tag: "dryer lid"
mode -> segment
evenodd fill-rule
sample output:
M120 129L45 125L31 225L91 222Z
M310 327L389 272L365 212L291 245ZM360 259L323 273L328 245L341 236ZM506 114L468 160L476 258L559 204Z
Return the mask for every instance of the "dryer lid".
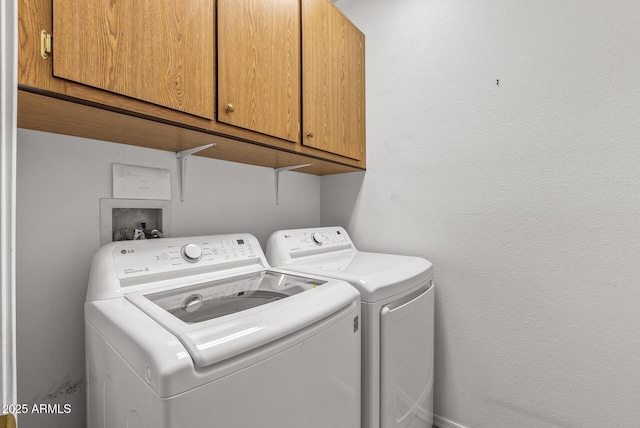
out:
M271 271L264 270L199 284L153 292L142 292L127 294L126 298L171 332L183 343L197 366L204 367L256 348L302 329L329 316L357 299L357 293L343 282L321 280Z
M433 274L433 265L426 259L419 257L356 251L350 251L343 254L308 257L303 261L286 265L285 269L321 276L326 276L346 281L356 287L361 294L362 301L369 302L376 302L407 291L429 280Z

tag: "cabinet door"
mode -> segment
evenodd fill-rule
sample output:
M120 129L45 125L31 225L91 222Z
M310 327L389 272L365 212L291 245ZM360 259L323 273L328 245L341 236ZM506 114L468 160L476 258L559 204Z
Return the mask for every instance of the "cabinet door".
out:
M303 144L319 149L358 160L363 158L365 139L365 91L364 58L364 36L329 0L302 0L303 119Z
M218 0L218 121L299 143L300 103L300 9L298 0Z
M54 42L53 67L55 76L95 87L213 120L214 112L214 8L212 0L122 0L112 1L90 0L79 1L53 0L53 38Z

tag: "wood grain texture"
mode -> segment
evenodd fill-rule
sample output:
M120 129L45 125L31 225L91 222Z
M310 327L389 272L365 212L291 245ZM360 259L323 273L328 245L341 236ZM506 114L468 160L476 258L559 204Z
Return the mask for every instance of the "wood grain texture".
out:
M364 36L331 2L324 0L302 0L302 5L303 115L303 144L326 151L358 160L365 158L365 91ZM307 137L310 132L314 137Z
M213 3L209 0L165 0L145 1L129 0L107 1L90 0L84 1L53 0L53 38L54 42L53 71L55 76L210 119L214 118L214 14Z
M263 164L262 159L267 158L274 163L278 153L283 152L285 157L278 160L279 166L285 166L290 152L301 155L295 162L300 160L323 159L312 167L315 174L329 174L352 171L360 171L366 169L366 157L357 160L301 144L293 144L289 141L217 121L200 117L155 104L53 76L52 65L56 50L56 38L54 34L54 53L45 61L40 56L40 31L44 29L49 33L53 32L52 0L18 0L18 59L19 103L18 120L21 127L122 143L171 150L165 146L185 144L181 140L171 141L172 138L181 138L187 134L196 141L203 141L210 135L227 135L229 141L249 141L254 144L243 144L237 155L231 150L224 152L230 156L228 160L259 165ZM141 134L150 129L145 125L139 129L129 124L152 123L160 122L163 126L152 126L148 138ZM127 125L128 135L119 129L123 120ZM26 96L29 92L48 95L44 96ZM86 105L75 106L61 98ZM90 116L91 120L80 119L85 115ZM83 114L76 121L79 110ZM114 117L121 118L111 124ZM110 110L121 114L112 115ZM216 154L217 158L223 159L222 155ZM134 117L124 119L127 114ZM256 149L255 158L251 152ZM153 138L162 142L152 142ZM344 164L353 168L343 168ZM247 160L241 159L246 154Z
M309 156L303 155L254 143L236 140L219 135L181 127L89 106L20 90L18 94L18 126L24 128L151 148L176 152L212 143L217 145L197 153L197 155L229 161L273 168L311 163L313 165L296 171L318 175L324 175L358 171L364 169Z
M16 423L15 418L13 414L4 414L0 416L0 428L16 428Z
M223 122L294 142L299 142L300 104L300 13L298 0L218 0L218 120ZM230 102L236 109L232 112L226 111L226 107Z
M52 9L50 0L18 0L18 75L19 83L51 91L62 91L64 81L54 82L52 78L51 60L43 60L40 55L40 30L52 33Z

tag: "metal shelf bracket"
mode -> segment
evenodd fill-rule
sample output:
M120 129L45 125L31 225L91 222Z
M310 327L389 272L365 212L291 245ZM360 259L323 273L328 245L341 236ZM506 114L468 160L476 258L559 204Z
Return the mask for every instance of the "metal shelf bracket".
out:
M309 166L312 164L302 164L300 165L291 166L285 167L275 168L274 170L275 182L275 197L276 205L280 204L279 203L279 175L281 172L293 170Z
M180 195L181 201L184 201L184 191L186 171L186 162L188 157L193 154L205 149L215 146L216 144L212 143L206 145L178 152L177 154L178 164L178 175L179 179Z

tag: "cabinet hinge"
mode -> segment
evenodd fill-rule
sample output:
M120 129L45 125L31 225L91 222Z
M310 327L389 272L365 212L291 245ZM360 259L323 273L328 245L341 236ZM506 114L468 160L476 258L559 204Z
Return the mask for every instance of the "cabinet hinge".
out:
M41 55L43 59L47 59L49 55L52 51L52 36L44 30L42 30L41 33Z

